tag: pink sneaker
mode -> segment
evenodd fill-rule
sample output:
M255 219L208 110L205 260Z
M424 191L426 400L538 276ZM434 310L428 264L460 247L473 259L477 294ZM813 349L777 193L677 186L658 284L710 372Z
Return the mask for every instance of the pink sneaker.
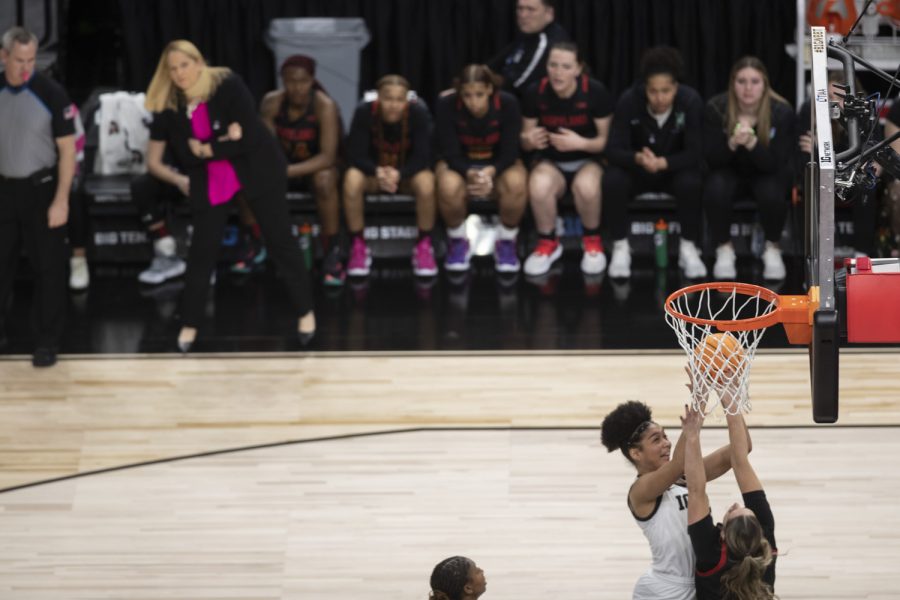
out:
M372 261L370 250L361 235L353 235L349 259L347 266L347 274L352 277L364 277L369 275Z
M416 245L413 251L412 262L413 270L415 275L421 277L429 277L434 276L438 273L438 268L434 257L434 253L430 236L424 236Z

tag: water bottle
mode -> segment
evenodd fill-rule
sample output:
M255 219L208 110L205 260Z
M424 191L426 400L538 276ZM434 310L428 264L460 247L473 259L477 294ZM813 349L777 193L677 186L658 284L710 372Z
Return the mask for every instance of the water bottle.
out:
M655 224L653 237L655 253L656 267L663 269L668 266L668 249L667 245L668 231L668 225L664 219L660 218Z
M299 243L301 251L303 255L304 261L307 269L310 269L312 265L312 226L308 223L304 222L299 228Z

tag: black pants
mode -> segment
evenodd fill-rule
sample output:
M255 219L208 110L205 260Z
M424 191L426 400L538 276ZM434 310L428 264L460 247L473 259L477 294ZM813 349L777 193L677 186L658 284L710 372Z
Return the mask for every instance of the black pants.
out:
M716 247L730 241L730 227L733 220L733 204L736 199L748 195L756 202L761 224L767 241L776 242L780 240L790 202L789 195L792 174L789 170L771 173L740 173L730 168L712 170L706 178L703 197L703 206L709 222L711 240Z
M254 196L243 194L255 216L265 240L267 249L276 264L279 276L285 283L298 317L304 315L312 309L312 297L307 269L298 243L291 233L291 225L284 187ZM193 230L188 258L182 309L182 325L188 327L197 327L201 322L211 274L217 259L225 225L232 208L233 201L215 206L194 207L192 218Z
M145 227L164 220L166 215L166 203L182 200L184 197L176 186L167 183L147 173L138 176L132 180L130 186L132 199L138 208L140 218Z
M605 171L603 181L603 206L604 220L614 240L624 239L627 235L627 206L634 196L648 192L663 192L675 196L677 204L676 210L677 218L681 226L681 237L699 243L701 218L701 203L703 182L700 170L684 170L654 174L636 170L631 170L611 165Z
M33 327L36 347L58 347L63 332L67 299L67 284L66 277L68 258L65 226L50 229L48 223L48 209L52 202L56 191L57 181L55 174L47 170L44 176L25 179L0 179L0 319L4 316L23 244L34 273L34 297L32 305Z

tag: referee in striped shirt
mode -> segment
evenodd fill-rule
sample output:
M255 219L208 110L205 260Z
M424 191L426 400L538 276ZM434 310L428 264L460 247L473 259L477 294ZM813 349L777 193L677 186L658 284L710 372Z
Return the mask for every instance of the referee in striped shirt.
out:
M36 35L20 27L13 27L3 34L0 58L5 70L0 77L0 344L5 338L4 315L22 245L30 261L34 275L33 322L35 340L32 364L36 367L48 367L54 365L63 330L67 297L66 267L68 260L65 225L68 219L69 194L75 169L74 108L62 87L48 77L34 71L38 44Z

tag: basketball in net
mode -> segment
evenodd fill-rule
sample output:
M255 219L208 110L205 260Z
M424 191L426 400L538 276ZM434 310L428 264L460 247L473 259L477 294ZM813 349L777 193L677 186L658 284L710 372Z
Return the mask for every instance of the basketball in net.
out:
M699 372L704 375L710 384L714 384L718 381L740 370L745 359L744 349L734 334L727 332L721 333L709 333L693 348L694 362L700 363Z
M770 290L749 284L721 282L693 285L677 291L669 296L665 305L667 322L676 333L679 343L687 355L691 382L692 403L695 410L708 414L720 403L726 413L735 414L750 411L748 383L750 368L757 347L766 328L777 321L780 297Z

